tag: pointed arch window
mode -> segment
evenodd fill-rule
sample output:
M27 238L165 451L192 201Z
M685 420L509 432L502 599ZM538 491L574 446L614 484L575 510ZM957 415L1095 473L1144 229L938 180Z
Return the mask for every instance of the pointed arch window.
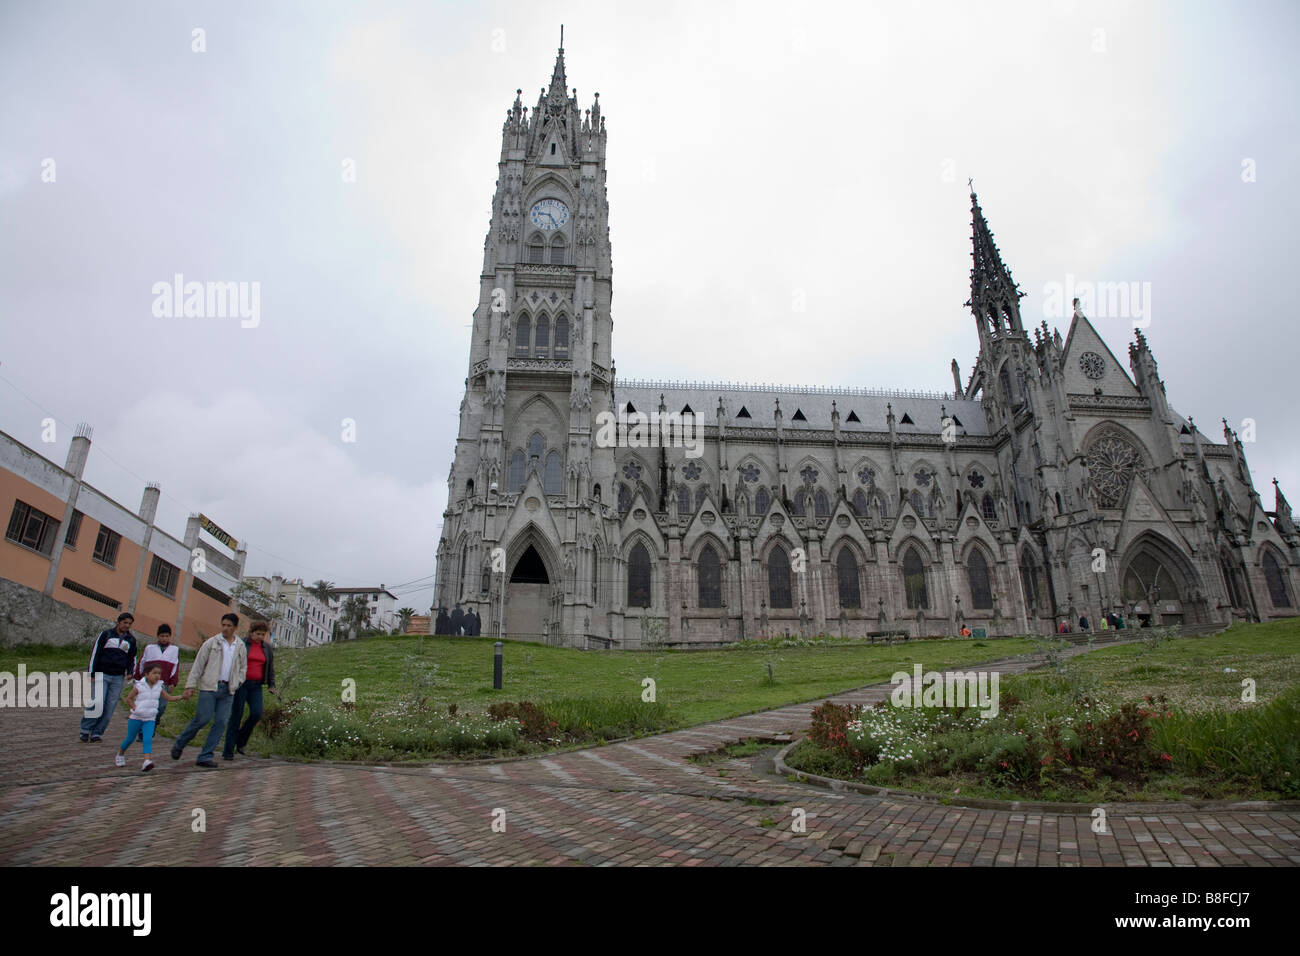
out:
M755 515L760 516L765 515L769 509L771 501L767 487L760 487L756 493L755 498Z
M1280 565L1271 552L1265 551L1263 561L1264 574L1273 607L1278 608L1287 608L1292 607L1285 580Z
M592 574L591 601L593 605L599 605L600 560L600 554L598 549L593 548L592 557Z
M719 558L712 545L707 545L700 554L697 567L698 589L698 607L703 608L721 608L721 566Z
M790 567L787 555L781 546L777 546L770 552L768 559L769 607L776 609L792 609L792 601Z
M528 357L530 353L531 325L531 318L526 314L522 314L517 318L515 334L515 351L516 357Z
M855 513L858 517L865 518L869 516L869 511L867 499L863 490L859 488L854 493L852 500L852 506Z
M545 450L545 438L539 433L535 432L530 436L528 444L528 462L527 467L529 471L541 469Z
M814 500L815 518L829 517L830 513L830 509L828 497L826 493L823 489L817 489L814 495Z
M1047 612L1047 604L1046 583L1043 571L1032 553L1026 550L1021 557L1020 571L1028 609L1031 614L1041 614Z
M842 547L836 560L837 568L839 604L841 608L854 609L861 607L861 592L858 562L851 548L847 547Z
M566 263L566 245L564 236L558 235L553 238L550 247L550 264L558 265L562 265Z
M556 318L554 333L554 355L557 359L569 357L569 320L566 315L562 314Z
M620 483L618 494L618 510L620 515L625 515L628 511L630 507L632 496L631 492L626 484Z
M644 544L638 542L631 550L628 561L627 602L629 607L649 608L651 604L650 595L651 570L649 553Z
M525 472L526 462L524 453L522 449L516 449L512 455L509 476L509 489L514 492L522 491L525 482Z
M882 493L877 492L875 499L875 504L881 519L888 519L888 506L885 498Z
M535 236L530 242L528 249L528 263L538 265L543 264L545 247L540 238Z
M908 609L923 609L928 608L928 593L925 568L921 559L915 548L909 547L905 553L902 567L907 604Z
M981 610L992 609L993 605L991 585L988 564L980 548L975 548L971 553L967 561L967 575L971 596L972 608Z
M545 493L549 495L559 495L564 493L564 483L563 464L559 452L554 450L547 454L546 459L544 485Z
M702 484L696 489L695 498L696 510L700 509L704 505L708 491L708 486Z
M918 516L925 517L925 510L924 501L919 490L913 489L910 495L910 501L913 508L916 512Z
M468 563L468 542L463 543L460 559L458 594L463 599L465 595L465 582Z
M806 492L801 489L797 491L791 504L793 514L797 516L806 516L807 510L805 503L805 498Z
M983 495L981 507L983 518L987 521L996 521L998 517L994 500L991 494L987 493Z
M535 332L534 357L541 358L549 358L550 332L550 321L548 316L542 314L536 321Z
M685 485L679 485L677 491L677 499L679 516L688 516L694 513L691 505L691 496L689 487Z

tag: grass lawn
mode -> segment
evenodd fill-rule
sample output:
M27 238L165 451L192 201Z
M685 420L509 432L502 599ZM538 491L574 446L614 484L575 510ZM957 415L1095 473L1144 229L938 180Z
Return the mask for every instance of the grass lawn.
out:
M461 714L486 712L491 704L506 701L556 705L557 712L572 713L574 700L598 699L612 703L606 711L641 704L644 677L654 678L657 702L653 726L637 723L632 733L688 726L833 694L889 679L893 673L920 663L929 670L1017 656L1035 649L1030 639L916 641L891 645L848 643L779 648L759 646L710 651L580 651L522 642L505 641L503 691L492 690L493 639L402 636L370 638L304 650L279 649L274 664L282 699L307 699L315 707L341 711L330 738L365 736L354 723L366 724L368 716L381 713L390 724L415 723L428 711L444 712L454 703ZM13 672L21 660L30 671L84 668L88 650L33 646L0 648L0 670ZM401 759L401 748L354 742L352 747L330 747L320 756ZM170 704L160 733L172 737L193 712L194 701ZM249 746L257 751L283 752L280 735L270 741L258 729ZM342 703L347 680L355 681L355 708ZM404 756L431 756L427 743L415 743ZM182 687L194 654L182 651Z
M1067 661L1058 671L1013 676L1002 681L1003 713L987 721L938 709L883 713L824 748L810 740L791 753L790 765L815 773L901 789L996 799L1037 799L1082 802L1199 799L1293 799L1300 795L1300 619L1234 627L1222 634L1103 648ZM1247 689L1254 689L1254 701L1242 701ZM912 758L891 759L900 749Z

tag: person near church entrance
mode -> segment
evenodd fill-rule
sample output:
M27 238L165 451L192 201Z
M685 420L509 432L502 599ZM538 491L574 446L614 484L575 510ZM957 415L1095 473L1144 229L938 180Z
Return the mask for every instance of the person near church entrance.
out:
M435 626L434 635L446 635L450 633L450 621L449 616L445 608L440 607L435 618Z
M161 669L161 681L169 691L175 689L179 681L179 651L176 645L172 643L172 628L164 623L157 628L157 641L146 648L136 667L134 676L138 680L144 678L147 667L156 663ZM154 722L155 728L159 726L169 699L180 699L170 696L158 698L158 707Z
M263 709L263 685L274 695L273 649L267 640L269 633L269 623L263 620L255 620L250 624L248 637L243 640L247 657L247 665L245 679L234 695L223 747L223 760L232 761L236 750L242 755L253 730L262 717ZM245 704L249 707L249 716L241 725Z
M972 632L970 628L963 624L960 630L960 637L967 638L972 636Z
M457 603L454 607L449 617L450 629L450 634L455 635L460 635L463 633L464 621L464 613Z
M184 748L204 726L212 725L195 765L207 769L219 769L214 757L215 747L227 729L233 697L245 679L247 664L247 650L235 633L239 618L233 612L222 616L222 632L204 642L197 653L187 681L184 697L190 699L197 684L199 691L199 700L194 716L174 742L170 752L172 760L178 760Z
M83 715L80 724L80 742L99 742L108 727L121 695L125 680L134 670L137 653L136 641L131 631L134 620L132 613L124 612L118 615L116 626L103 631L94 643L88 669L91 674L102 674L100 692L86 712L92 711L97 704L101 709L97 716Z
M1081 615L1079 621L1079 629L1081 632L1089 630L1089 622L1086 615Z
M480 636L481 620L476 611L471 609L466 613L465 620L465 631L467 636Z

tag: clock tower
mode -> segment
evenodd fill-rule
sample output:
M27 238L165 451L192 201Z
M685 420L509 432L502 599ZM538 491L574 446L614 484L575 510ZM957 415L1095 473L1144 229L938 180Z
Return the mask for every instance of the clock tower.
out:
M612 282L606 186L606 133L598 92L585 110L568 86L562 45L550 79L531 111L523 105L521 89L505 117L492 215L485 244L457 442L439 545L435 608L475 608L485 634L496 633L499 614L512 636L546 639L550 635L601 634L608 625L595 607L608 498L614 474L614 450L595 447L593 421L598 412L612 408L611 315Z

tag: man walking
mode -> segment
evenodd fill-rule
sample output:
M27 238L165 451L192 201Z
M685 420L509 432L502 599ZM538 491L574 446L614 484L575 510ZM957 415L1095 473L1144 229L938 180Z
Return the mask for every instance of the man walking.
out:
M135 638L131 632L134 618L128 611L118 615L116 627L103 630L94 644L88 670L102 675L102 691L87 709L80 723L80 741L85 742L99 742L107 729L120 697L126 676L134 671L137 650ZM88 715L97 705L101 708L96 716Z
M168 691L174 691L179 681L179 650L172 642L172 630L168 624L160 624L157 630L157 642L148 646L142 655L135 669L135 679L143 679L150 664L157 664L162 670L160 681ZM167 699L160 696L155 721L155 727L159 726L167 705Z
M184 698L191 699L196 683L200 693L195 715L176 739L171 750L171 758L178 761L184 748L204 726L213 723L195 765L207 769L219 769L213 754L228 725L234 695L244 681L247 667L247 652L243 643L235 636L239 617L231 612L222 616L222 633L209 638L199 649L187 680Z

